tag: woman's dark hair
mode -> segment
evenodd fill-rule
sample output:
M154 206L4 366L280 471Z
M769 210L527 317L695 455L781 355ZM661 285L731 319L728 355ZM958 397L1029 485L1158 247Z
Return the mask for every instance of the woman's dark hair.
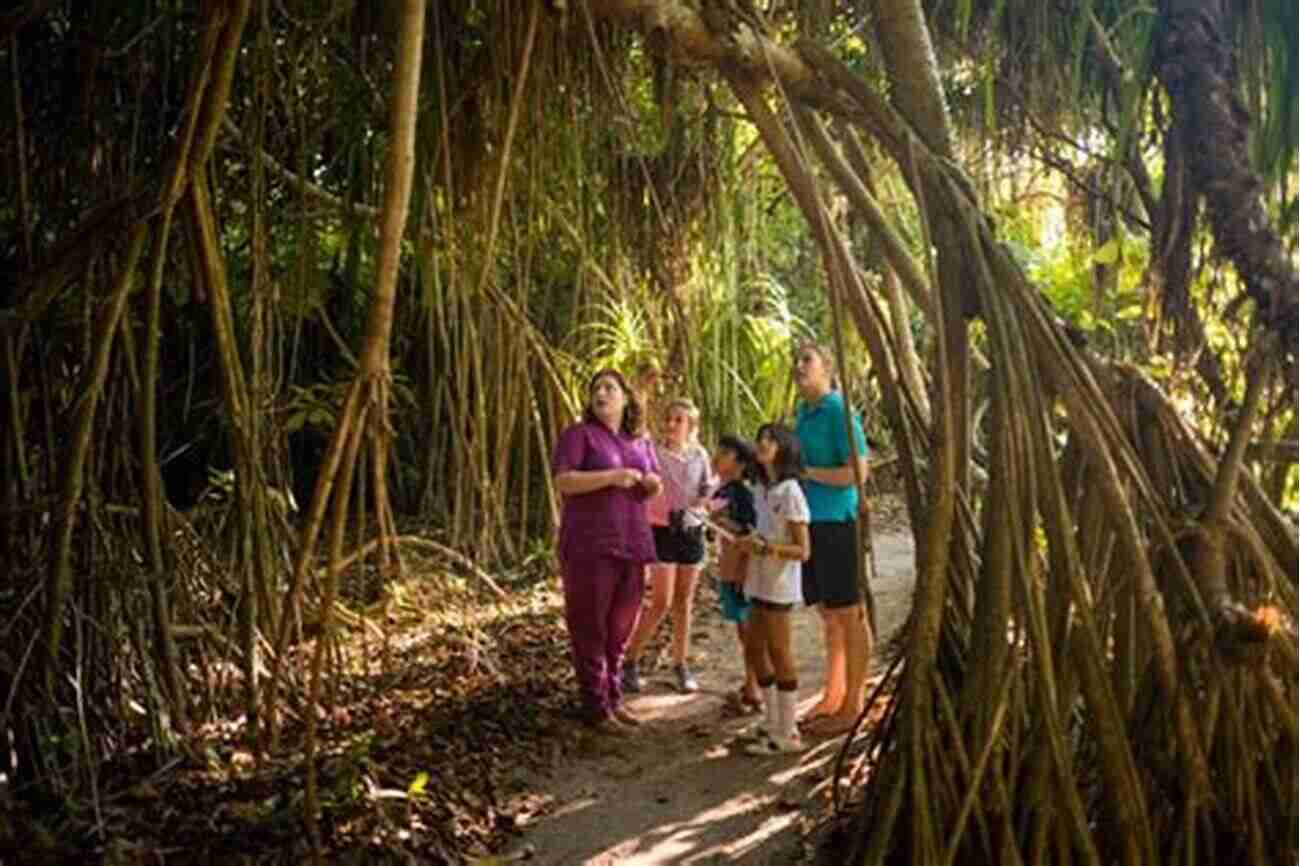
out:
M620 425L620 431L631 436L639 435L643 428L643 409L639 400L623 375L610 367L596 372L588 382L586 398L582 418L586 423L600 423L591 407L591 393L599 379L603 377L613 378L622 390L626 401Z
M748 481L760 481L760 473L753 445L735 434L727 434L720 437L717 448L728 450L734 455L736 460L742 465L742 479Z
M773 439L777 445L777 452L772 469L773 479L764 479L769 486L790 479L799 479L803 468L799 440L791 429L779 423L767 423L760 427L755 438L756 441L766 435Z

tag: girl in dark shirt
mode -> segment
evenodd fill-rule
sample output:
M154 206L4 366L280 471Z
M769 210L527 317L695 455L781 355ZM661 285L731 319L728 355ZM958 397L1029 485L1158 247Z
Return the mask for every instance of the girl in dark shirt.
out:
M720 439L713 456L713 469L722 484L708 504L714 522L735 536L742 536L752 531L757 519L753 493L748 484L754 479L756 467L753 448L748 442L734 435L725 435ZM748 637L750 605L743 592L749 557L739 546L723 537L718 567L720 604L724 620L735 622L743 658ZM745 682L729 699L741 709L756 709L762 706L756 671L746 662Z

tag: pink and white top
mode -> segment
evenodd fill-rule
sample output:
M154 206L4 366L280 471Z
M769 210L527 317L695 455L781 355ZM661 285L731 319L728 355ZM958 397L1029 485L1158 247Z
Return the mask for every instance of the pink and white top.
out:
M656 442L655 450L663 483L663 492L647 502L647 511L650 524L656 526L668 526L670 512L685 509L694 505L702 498L707 496L714 484L709 454L700 446L692 443L680 450L675 450Z

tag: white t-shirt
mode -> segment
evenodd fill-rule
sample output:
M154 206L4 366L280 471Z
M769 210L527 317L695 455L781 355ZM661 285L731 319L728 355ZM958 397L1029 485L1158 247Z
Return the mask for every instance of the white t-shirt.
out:
M788 479L768 488L761 484L754 486L756 512L757 516L756 531L773 544L792 544L793 540L790 530L790 523L808 524L810 515L808 504L798 481L794 479ZM802 601L801 561L769 556L750 555L749 570L744 589L746 596L777 604L793 604Z

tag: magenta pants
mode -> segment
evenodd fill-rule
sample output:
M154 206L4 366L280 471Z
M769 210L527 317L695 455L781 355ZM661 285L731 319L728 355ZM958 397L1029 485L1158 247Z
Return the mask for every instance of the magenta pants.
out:
M621 671L625 649L639 616L645 585L645 564L609 558L596 558L563 563L563 582L566 620L570 636L572 657L583 702L587 711L597 718L607 717L622 701Z

